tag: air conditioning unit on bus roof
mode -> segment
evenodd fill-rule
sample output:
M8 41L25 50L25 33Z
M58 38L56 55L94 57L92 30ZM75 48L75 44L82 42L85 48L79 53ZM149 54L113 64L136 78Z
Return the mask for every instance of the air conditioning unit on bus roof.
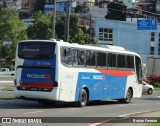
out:
M87 44L90 46L100 47L105 48L116 50L125 51L125 48L124 47L116 46L109 45L101 44Z
M100 47L111 49L118 50L125 51L125 48L124 47L116 46L108 45L100 44Z

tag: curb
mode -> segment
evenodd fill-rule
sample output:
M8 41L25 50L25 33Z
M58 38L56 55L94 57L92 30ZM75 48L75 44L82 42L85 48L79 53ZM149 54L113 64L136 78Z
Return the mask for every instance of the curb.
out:
M14 81L0 81L0 83L12 83Z

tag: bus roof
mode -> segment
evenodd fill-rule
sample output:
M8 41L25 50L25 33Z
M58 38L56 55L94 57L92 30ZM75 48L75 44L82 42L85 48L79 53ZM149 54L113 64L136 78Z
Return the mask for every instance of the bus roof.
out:
M137 53L127 50L125 50L125 48L118 46L107 45L101 44L93 44L81 45L77 43L73 43L65 42L62 40L50 39L52 40L24 40L19 42L53 42L60 46L64 46L73 47L82 48L82 49L84 48L96 50L102 51L106 51L115 53L119 52L118 53L128 54L135 55L139 57L141 56Z

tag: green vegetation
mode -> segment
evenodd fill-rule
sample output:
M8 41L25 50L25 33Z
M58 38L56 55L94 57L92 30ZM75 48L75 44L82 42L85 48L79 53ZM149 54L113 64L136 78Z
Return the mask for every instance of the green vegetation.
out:
M0 9L0 57L3 58L12 58L10 59L14 58L15 54L15 49L16 45L20 40L27 39L26 27L24 23L19 19L19 15L17 11L13 9ZM2 46L2 43L6 41L9 42L13 43L12 44L11 46L4 47L6 46Z
M154 124L150 124L147 126L160 126L160 123L152 123Z
M160 91L160 88L155 87L154 90L156 90Z
M14 89L14 87L13 86L9 86L5 88L2 90L9 91L13 91Z
M20 16L24 14L19 14L16 10L7 8L8 9L0 9L0 54L0 58L8 59L10 60L15 58L15 51L16 45L20 40L31 39L50 39L52 36L52 16L45 15L42 11L37 12L33 17L36 20L28 27L26 27L22 20L19 19L19 15ZM86 26L80 26L78 23L78 17L72 14L71 13L70 20L69 38L69 42L72 43L87 44L91 42L92 43L96 43L96 40L92 37L88 36L92 29L87 31L85 27ZM64 40L65 34L65 30L66 16L63 14L56 16L56 25L55 29L56 33L55 32L56 39L60 39ZM2 46L3 41L7 41L12 42L12 44L8 46ZM40 6L43 4L37 4L37 10L42 10L43 6Z
M108 13L105 17L106 19L117 20L125 21L126 19L126 11L127 7L125 5L122 1L114 0L112 1L114 2L110 2L108 6Z

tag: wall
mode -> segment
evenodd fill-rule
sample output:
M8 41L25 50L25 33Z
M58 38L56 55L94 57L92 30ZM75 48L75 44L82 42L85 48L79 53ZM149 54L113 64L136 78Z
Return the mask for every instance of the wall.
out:
M121 46L128 50L136 52L140 54L144 63L148 62L147 61L147 57L150 57L151 39L151 32L155 32L155 48L154 55L151 55L155 57L160 57L158 54L158 46L159 40L160 26L157 27L157 30L137 30L137 24L133 23L131 23L120 21L110 20L100 19L96 19L95 22L95 30L96 36L95 36L99 43L100 42L102 41L99 41L99 28L109 28L113 29L113 39L112 44L116 46ZM103 41L103 42L107 44L107 41Z

